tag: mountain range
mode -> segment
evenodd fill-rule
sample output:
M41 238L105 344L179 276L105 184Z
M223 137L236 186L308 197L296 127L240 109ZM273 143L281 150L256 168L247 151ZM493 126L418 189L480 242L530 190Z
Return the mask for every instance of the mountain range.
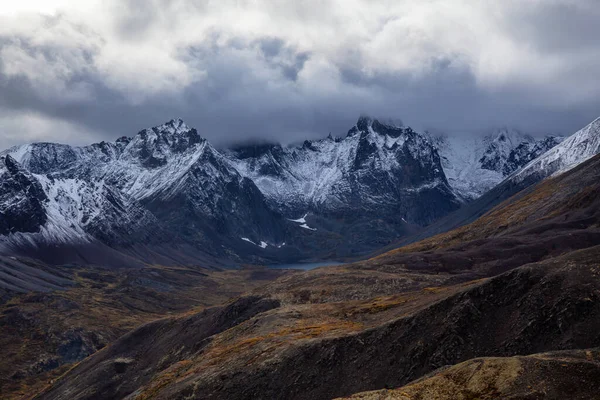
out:
M454 139L415 132L409 127L388 125L368 117L361 117L345 136L306 141L300 145L247 144L218 149L178 118L130 137L79 147L50 143L38 143L16 147L1 153L0 172L3 178L0 190L0 253L7 255L29 254L51 263L81 262L108 265L137 265L146 263L215 265L249 263L270 263L357 257L411 235L428 225L472 202L504 179L509 178L564 139L551 136L537 140L513 130L503 129L480 140L459 142ZM568 160L559 151L554 157L564 163L577 162L598 151L593 142L588 149ZM529 165L519 177L535 172L541 178L551 173L545 163Z

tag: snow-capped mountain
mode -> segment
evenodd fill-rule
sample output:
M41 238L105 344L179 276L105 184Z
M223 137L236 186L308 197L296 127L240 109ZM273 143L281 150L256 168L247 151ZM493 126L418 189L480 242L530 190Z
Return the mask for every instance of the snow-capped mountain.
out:
M187 262L228 259L237 262L280 262L341 257L363 254L389 243L459 208L464 199L473 198L560 140L551 137L540 141L506 131L478 142L472 149L449 138L431 138L408 127L388 125L363 116L343 138L328 137L289 147L273 144L235 146L225 150L217 150L195 130L178 119L118 140L78 147L49 143L39 143L16 147L0 153L0 252L9 253L40 248L52 255L71 254L64 249L77 245L77 260L89 260L87 249L112 249L125 255L124 262L131 258L148 262ZM561 169L597 151L598 121L574 137L557 147L563 149L550 158L544 155L531 162L525 169ZM69 262L69 257L62 257L59 262Z
M416 233L408 236L397 242L397 246L407 245L451 230L471 223L514 195L538 183L547 177L556 176L577 166L600 153L600 117L587 126L565 139L558 138L561 142L509 175L491 189L476 199L466 204L458 210L420 230ZM545 145L542 141L539 146L533 145L533 149L541 152ZM518 162L522 162L529 157L521 157ZM522 150L518 146L514 154ZM547 138L551 144L554 139Z
M99 243L109 246L126 246L138 243L159 243L154 237L162 232L160 226L154 215L130 197L101 180L91 182L76 178L56 177L51 174L33 174L16 161L10 154L0 157L0 177L2 184L0 191L0 251L8 252L21 248L33 248L54 247L59 245L84 246ZM32 153L23 152L28 156Z
M363 215L374 213L421 225L427 224L458 207L460 203L450 188L443 172L437 150L427 138L408 127L389 126L367 117L362 117L343 139L330 136L323 140L305 141L303 145L285 148L279 145L241 146L226 152L227 157L239 172L252 180L275 208L286 215L301 216L308 212L321 214L344 215L358 212Z
M554 136L549 136L537 140L530 136L513 129L504 128L479 138L467 138L443 136L435 136L431 138L437 147L442 158L442 164L450 185L460 196L467 200L474 200L498 184L509 175L561 142L565 138Z
M488 136L484 137L483 142L486 146L483 154L479 160L482 169L499 172L505 174L507 167L507 162L514 150L519 146L523 144L530 144L535 143L535 139L529 135L523 134L517 130L504 128L499 130Z
M566 139L561 143L534 160L530 162L519 171L510 177L510 180L514 182L522 182L526 180L537 179L542 179L548 176L560 174L565 172L573 168L594 156L600 152L600 117L585 127Z
M121 250L140 245L178 247L210 254L217 258L229 258L240 261L280 260L325 257L335 247L340 255L370 250L402 234L412 226L426 224L459 207L460 202L449 186L442 169L437 151L427 138L406 127L389 126L365 117L343 138L330 137L289 148L278 145L243 146L220 152L180 119L140 132L132 137L80 147L48 143L25 145L1 153L4 177L0 212L4 215L0 241L3 249L14 249L26 243L32 246L100 243Z
M249 179L243 177L194 129L189 128L180 120L172 120L166 124L140 132L132 138L122 138L113 143L101 143L83 147L74 147L49 143L41 143L18 147L5 152L5 164L20 168L46 198L42 200L29 199L29 209L35 209L40 215L38 226L24 231L17 226L11 227L15 232L0 238L4 247L13 248L26 241L33 243L100 243L113 247L122 248L138 244L153 245L168 243L191 246L218 257L224 257L227 251L222 244L224 237L248 235L263 237L271 243L279 243L283 236L285 218L268 208L261 193Z

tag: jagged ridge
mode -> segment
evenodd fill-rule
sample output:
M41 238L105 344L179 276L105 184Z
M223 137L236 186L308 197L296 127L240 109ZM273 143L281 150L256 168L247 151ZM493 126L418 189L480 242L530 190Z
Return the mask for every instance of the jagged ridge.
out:
M0 227L2 252L10 252L24 245L98 243L120 250L148 246L168 255L169 262L188 262L199 254L241 262L275 262L315 258L319 259L363 254L396 240L420 225L427 225L459 207L463 196L457 189L455 175L449 174L448 158L441 158L438 152L441 143L406 127L389 125L368 117L361 117L345 137L308 141L299 146L284 147L277 144L241 146L219 151L179 118L140 132L132 138L123 137L112 143L104 142L82 147L43 143L22 146L3 153L6 179L3 188L2 213L7 216ZM489 142L483 156L477 160L481 170L501 176L517 168L561 139L549 138L542 141L521 140L522 136L503 132ZM135 258L147 251L137 248Z

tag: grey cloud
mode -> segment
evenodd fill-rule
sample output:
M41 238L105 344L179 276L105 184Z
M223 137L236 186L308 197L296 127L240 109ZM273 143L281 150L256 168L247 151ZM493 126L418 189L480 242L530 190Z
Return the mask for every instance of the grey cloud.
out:
M176 27L179 19L190 13L205 13L209 2L202 0L197 1L167 0L120 0L118 1L106 1L106 7L110 8L110 12L113 17L117 31L121 39L126 40L144 40L145 36L151 33L158 27L168 30Z
M300 46L283 33L274 36L271 31L253 38L233 34L225 27L214 28L198 42L191 40L173 48L174 56L140 61L157 64L177 61L190 73L198 73L201 77L171 91L166 90L146 93L135 102L128 97L127 81L108 81L106 66L99 64L106 43L116 39L94 36L101 35L83 27L77 31L83 38L74 45L57 31L53 41L45 43L17 34L0 37L0 49L18 44L27 54L37 56L48 70L48 75L39 77L49 87L43 88L25 74L8 75L3 65L9 60L0 60L0 119L31 112L55 120L64 120L88 130L98 140L113 140L122 135L131 135L143 128L164 122L174 117L182 117L216 145L250 139L275 140L287 143L309 138L323 137L330 133L343 136L361 114L398 118L420 130L429 129L460 135L481 133L497 126L509 125L534 134L571 133L600 114L600 89L596 92L592 82L574 82L582 87L569 87L569 91L591 90L591 100L547 103L543 95L522 84L509 82L491 89L482 87L473 65L450 51L432 56L419 73L404 69L379 69L367 59L360 43L349 45L335 54L324 53L322 49ZM558 5L524 10L510 9L499 17L507 30L518 41L530 43L538 52L571 57L574 51L586 51L587 56L598 54L600 46L591 39L593 17L578 10ZM113 10L118 36L147 46L145 36L153 36L183 12L207 12L204 2L145 2L129 0L124 10L144 9L142 14L128 15ZM579 71L586 65L593 66L600 62L600 56L589 60L573 59L573 68ZM88 97L71 98L47 91L55 87L68 92L79 90ZM549 22L570 28L566 36L545 25ZM66 74L50 73L50 69L64 64L70 68ZM584 80L590 74L580 74ZM0 135L0 147L5 145ZM50 133L46 140L54 140Z
M303 68L305 64L310 58L310 53L304 52L296 55L291 65L286 65L282 66L283 74L289 79L295 81L298 79L298 75Z

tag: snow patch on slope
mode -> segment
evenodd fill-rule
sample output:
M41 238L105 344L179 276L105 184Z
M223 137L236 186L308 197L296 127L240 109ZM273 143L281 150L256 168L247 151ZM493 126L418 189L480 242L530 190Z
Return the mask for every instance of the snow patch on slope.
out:
M307 212L304 216L298 219L290 219L291 222L302 223L300 224L306 223L306 218L308 214Z
M317 229L309 227L307 223L306 218L308 215L308 213L305 213L304 216L298 219L288 219L292 222L298 223L300 227L309 230L314 231L318 230Z
M241 237L241 240L248 242L263 249L265 249L269 246L267 242L261 240L259 244L256 243L250 239L245 237ZM280 248L283 246L285 246L285 242L282 244L275 247Z

